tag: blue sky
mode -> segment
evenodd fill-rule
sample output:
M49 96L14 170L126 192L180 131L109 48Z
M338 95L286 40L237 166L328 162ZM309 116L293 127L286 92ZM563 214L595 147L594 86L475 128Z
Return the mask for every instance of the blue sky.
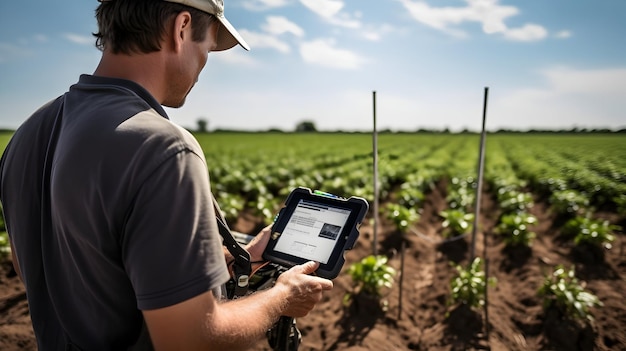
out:
M309 0L225 0L227 16L252 47L250 53L238 47L225 52L211 53L207 65L183 108L167 110L173 120L184 126L195 127L199 117L208 120L210 129L225 128L252 130L275 128L291 131L299 121L312 120L320 130L370 130L372 126L372 90L377 94L377 124L379 129L412 130L423 128L480 130L484 88L490 87L486 129L626 128L626 1L622 0ZM90 34L96 31L94 11L98 4L97 0L22 0L0 1L0 127L15 128L41 105L66 91L82 73L92 73L101 57Z

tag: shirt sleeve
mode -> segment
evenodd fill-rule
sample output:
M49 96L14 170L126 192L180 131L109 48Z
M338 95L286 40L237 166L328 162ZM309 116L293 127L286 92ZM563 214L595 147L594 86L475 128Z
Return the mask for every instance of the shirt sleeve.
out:
M212 203L207 165L200 156L188 150L184 150L167 158L144 182L135 197L126 221L122 243L122 252L125 268L136 294L138 308L142 310L161 308L182 302L219 286L229 279L222 248L222 240L218 232L214 209Z

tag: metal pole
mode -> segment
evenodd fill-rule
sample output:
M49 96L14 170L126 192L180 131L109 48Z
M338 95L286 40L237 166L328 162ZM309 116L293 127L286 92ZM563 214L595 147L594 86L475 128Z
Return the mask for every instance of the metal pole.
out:
M484 101L483 110L482 127L480 143L479 157L477 186L475 202L473 226L472 230L471 257L470 263L474 261L475 255L476 236L479 220L482 190L483 178L484 160L484 156L486 133L485 127L488 93L488 87L485 87L484 92ZM484 249L486 253L486 240L484 234L483 236L485 245Z
M377 244L378 220L378 214L379 212L378 207L379 201L378 178L378 143L377 136L376 113L376 91L372 91L373 101L373 179L374 193L373 216L374 220L373 231L373 254L377 256Z
M398 315L398 320L402 320L403 298L403 283L405 271L404 270L405 262L406 240L403 238L401 245L401 262L400 271L399 292Z
M485 282L487 285L485 289L485 302L484 306L485 322L485 336L488 343L489 341L490 328L489 324L488 305L489 305L488 300L488 291L489 273L488 275L489 269L489 260L485 258L484 264L485 262Z

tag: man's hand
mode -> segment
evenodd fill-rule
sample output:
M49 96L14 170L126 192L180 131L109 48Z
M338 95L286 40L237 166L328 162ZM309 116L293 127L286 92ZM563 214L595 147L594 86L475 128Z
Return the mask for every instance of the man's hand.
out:
M332 289L333 285L332 281L319 277L308 275L315 271L319 266L319 262L309 261L307 263L293 267L284 273L280 275L274 288L287 290L287 294L284 308L283 315L291 317L302 317L307 315L321 299L323 291Z
M272 225L268 225L263 229L246 245L245 249L249 252L250 256L251 262L257 262L262 260L262 254L266 247L268 243L270 238Z
M307 262L307 263L293 267L280 275L276 282L275 288L280 290L284 289L286 296L283 315L291 317L301 317L307 315L321 299L323 291L332 289L333 285L332 281L322 278L309 275L319 268L319 263L312 261ZM269 225L260 231L258 235L246 245L246 249L250 254L251 262L257 262L262 260L262 254L266 247L270 238L272 225Z
M324 290L330 290L334 284L329 280L309 275L320 266L315 262L308 262L302 265L294 266L279 277L274 287L239 299L218 303L210 291L204 293L174 305L158 309L142 311L155 349L160 350L239 350L248 349L265 335L265 333L282 315L292 317L302 317L308 314L321 299Z

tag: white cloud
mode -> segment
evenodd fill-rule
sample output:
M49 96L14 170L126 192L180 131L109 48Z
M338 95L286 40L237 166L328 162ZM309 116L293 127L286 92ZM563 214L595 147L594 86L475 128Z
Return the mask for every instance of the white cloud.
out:
M46 35L42 34L34 34L34 35L27 37L22 37L17 39L17 41L18 45L27 46L33 45L33 42L38 43L36 44L43 43L44 43L48 41L48 37Z
M545 87L530 87L518 89L498 99L494 97L490 115L494 116L494 123L501 127L530 128L566 128L567 126L596 127L621 125L626 127L626 120L623 107L626 100L626 68L579 70L568 68L554 68L541 72L546 81Z
M286 6L289 2L289 0L247 0L242 3L243 7L249 10L256 11L261 11Z
M341 9L343 8L344 4L341 0L299 0L303 5L322 17L327 18L331 18L338 14Z
M239 31L241 35L245 38L246 42L253 48L271 48L276 50L282 53L288 53L291 51L290 46L286 43L271 35L249 31L245 29Z
M543 71L543 75L547 78L550 87L559 92L564 93L581 93L605 96L621 97L622 101L626 101L626 68L586 70L576 70L568 68L556 68Z
M209 56L209 62L216 60L227 64L232 65L239 67L255 67L259 65L254 59L248 52L243 50L239 50L239 48L234 48L234 49L216 52L212 52Z
M475 22L480 24L484 33L489 34L503 34L505 38L518 41L531 41L543 39L547 36L547 31L542 26L535 24L527 24L519 28L508 28L505 22L508 18L519 14L518 8L511 6L500 5L498 0L464 0L468 5L461 7L454 7L450 6L440 7L436 7L430 6L426 1L398 0L409 12L412 17L417 21L431 27L456 37L468 37L466 32L454 27L467 22Z
M384 35L388 34L395 31L395 29L392 25L384 24L377 27L369 27L363 30L362 35L366 40L373 41L380 41Z
M285 33L290 33L298 37L303 37L305 33L303 29L293 22L289 21L287 18L280 16L268 16L266 19L267 23L261 26L262 29L271 34L278 35Z
M73 43L83 45L90 45L95 43L95 39L92 37L70 33L64 33L63 36L65 39Z
M303 42L300 47L300 53L305 62L328 67L342 69L357 69L366 61L356 54L348 50L335 48L334 45L334 41L330 40L317 39L309 42Z
M372 41L380 41L382 37L381 34L381 33L374 31L366 31L363 33L363 37L367 40Z
M520 28L511 29L507 30L503 33L506 38L516 41L534 41L544 39L548 34L546 30L541 26L533 24L527 24Z
M341 13L336 16L329 19L328 19L331 24L342 27L353 29L357 29L361 27L361 22L357 20L351 18L351 16L347 14Z
M344 2L339 0L300 0L301 3L310 10L323 18L331 24L334 25L347 28L356 29L361 27L361 23L358 19L353 19L351 15L341 12L341 10L344 6ZM354 16L358 17L362 14L358 13Z
M571 37L572 35L572 33L568 30L564 30L557 32L554 36L557 38L562 39L566 39Z

